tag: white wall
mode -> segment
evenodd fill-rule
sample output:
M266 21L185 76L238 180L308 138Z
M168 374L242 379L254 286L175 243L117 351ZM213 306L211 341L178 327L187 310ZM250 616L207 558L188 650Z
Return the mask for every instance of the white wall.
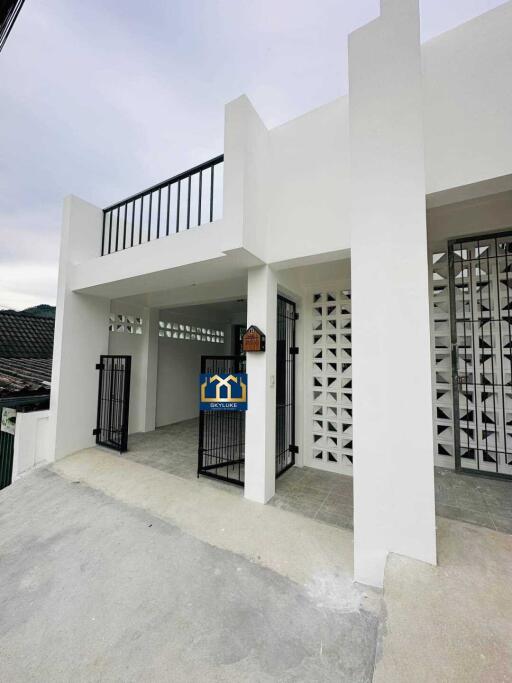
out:
M110 302L105 299L76 293L71 290L70 273L76 263L88 259L97 252L101 242L102 210L70 195L64 202L57 297L50 408L50 458L58 459L94 444L93 430L96 425L98 376L95 366L99 361L99 355L108 351L108 319Z
M329 252L350 248L349 217L349 154L348 97L343 97L269 131L270 161L268 172L270 176L268 232L266 259L269 263Z
M419 38L419 9L417 0L381 0L381 17L350 35L349 45L352 229L351 263L352 303L354 479L354 565L356 581L382 586L386 556L391 551L435 564L436 552L432 422L428 270L426 225L421 73Z
M432 208L427 211L427 223L429 244L434 249L445 246L448 239L475 234L479 234L491 231L505 230L512 227L512 191L490 195L469 200Z
M231 353L232 325L235 321L245 325L245 320L228 320L221 318L207 306L194 307L160 311L159 320L212 328L224 331L225 344L158 337L158 360L156 422L157 427L178 422L196 417L199 413L198 392L201 355L225 355Z
M14 443L12 480L14 480L38 465L53 460L50 450L50 435L49 410L24 412L18 412L16 418L16 427Z
M128 355L132 356L131 367L129 422L129 433L152 431L155 427L156 393L158 355L158 311L143 307L139 308L112 301L111 311L114 315L118 313L142 318L142 334L114 331L109 333L109 354L118 355Z
M512 3L508 2L422 45L425 133L426 188L429 193L512 173L512 90L510 86L512 77Z

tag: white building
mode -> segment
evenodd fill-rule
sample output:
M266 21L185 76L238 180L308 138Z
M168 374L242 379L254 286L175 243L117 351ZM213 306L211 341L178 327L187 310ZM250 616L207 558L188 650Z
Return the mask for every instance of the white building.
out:
M223 156L104 210L75 197L65 199L62 234L50 420L51 452L56 460L96 443L99 356L107 354L132 356L128 433L143 432L198 416L198 378L202 356L234 355L239 328L254 323L266 334L266 352L247 354L249 408L245 416L245 439L239 432L222 441L221 457L204 446L204 464L225 463L208 471L225 476L227 462L237 460L230 476L243 482L245 497L264 504L274 496L276 476L291 463L354 476L354 578L368 584L381 585L387 553L396 553L436 564L434 464L512 475L511 395L505 390L512 377L508 261L512 258L512 2L506 4L420 46L418 0L381 0L381 17L349 35L349 94L269 131L245 96L226 104ZM450 247L453 274L451 305L448 266L449 240L472 237ZM453 403L453 376L458 377L460 401Z

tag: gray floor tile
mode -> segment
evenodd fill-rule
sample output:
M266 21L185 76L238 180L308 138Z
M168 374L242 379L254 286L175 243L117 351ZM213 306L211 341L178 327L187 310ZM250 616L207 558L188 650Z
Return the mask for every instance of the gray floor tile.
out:
M436 513L441 516L456 520L470 523L493 529L496 528L490 515L486 512L475 511L448 505L436 505Z
M443 468L435 468L436 511L438 515L512 533L512 482L459 473ZM276 493L270 504L288 510L340 527L353 528L353 489L351 477L307 467L293 467L282 475L276 482ZM198 421L195 419L160 428L151 433L132 435L129 439L129 451L121 456L189 480L197 479L197 461ZM243 495L243 489L221 482L202 477L198 480L203 484L219 487L236 495Z

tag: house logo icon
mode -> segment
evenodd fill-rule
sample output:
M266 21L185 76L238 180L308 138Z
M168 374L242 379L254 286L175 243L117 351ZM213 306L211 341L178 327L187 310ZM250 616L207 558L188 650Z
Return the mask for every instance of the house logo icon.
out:
M247 410L247 377L246 373L223 374L205 373L200 374L200 410Z

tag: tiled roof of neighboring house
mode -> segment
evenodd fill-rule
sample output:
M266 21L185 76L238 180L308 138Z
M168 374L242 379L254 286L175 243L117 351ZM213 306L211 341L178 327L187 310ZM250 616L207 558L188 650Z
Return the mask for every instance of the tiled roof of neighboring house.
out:
M53 349L54 319L6 312L0 315L0 358L48 359L52 358Z
M0 357L0 398L17 394L29 395L36 394L46 394L50 392L51 373L52 363L51 358L44 359L24 358L4 358Z

